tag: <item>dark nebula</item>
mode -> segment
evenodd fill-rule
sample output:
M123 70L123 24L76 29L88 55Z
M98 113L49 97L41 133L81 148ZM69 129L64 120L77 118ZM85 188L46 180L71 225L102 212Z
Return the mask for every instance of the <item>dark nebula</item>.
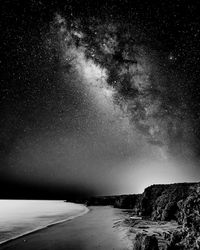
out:
M0 91L0 178L2 198L64 198L68 196L84 196L98 194L129 193L141 192L143 188L152 183L163 183L199 180L200 137L199 88L200 65L200 22L198 1L132 1L77 1L30 1L26 2L9 0L2 3L1 44L2 57L0 62L2 73Z

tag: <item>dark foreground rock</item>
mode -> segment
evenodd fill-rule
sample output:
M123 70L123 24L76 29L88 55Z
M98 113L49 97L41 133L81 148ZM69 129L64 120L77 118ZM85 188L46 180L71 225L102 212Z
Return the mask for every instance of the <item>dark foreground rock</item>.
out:
M135 241L133 249L136 250L159 250L158 245L158 241L156 237L154 236L146 235L139 233L138 233L135 238Z

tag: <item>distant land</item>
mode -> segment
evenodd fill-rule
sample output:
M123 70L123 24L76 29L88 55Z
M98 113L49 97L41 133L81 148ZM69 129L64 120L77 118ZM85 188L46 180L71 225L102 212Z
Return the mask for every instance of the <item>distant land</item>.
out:
M109 205L117 208L126 209L132 209L133 213L145 220L147 219L153 221L177 221L181 228L170 235L164 236L168 238L168 243L165 249L170 250L175 250L188 249L195 250L200 249L200 182L194 183L184 183L166 184L152 185L146 188L142 194L117 195L109 196L99 196L81 199L75 199L70 201L87 204L89 206L104 206ZM147 244L150 249L158 249L155 236L149 236L141 233L136 236L135 249L146 249L144 245Z

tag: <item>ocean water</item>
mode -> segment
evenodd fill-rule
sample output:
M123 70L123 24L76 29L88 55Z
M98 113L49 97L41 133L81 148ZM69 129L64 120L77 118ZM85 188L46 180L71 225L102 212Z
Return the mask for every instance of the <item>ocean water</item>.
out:
M46 227L49 225L59 223L73 218L83 214L87 212L88 210L84 205L71 203L58 200L48 200L50 201L44 200L0 200L0 244L23 235Z

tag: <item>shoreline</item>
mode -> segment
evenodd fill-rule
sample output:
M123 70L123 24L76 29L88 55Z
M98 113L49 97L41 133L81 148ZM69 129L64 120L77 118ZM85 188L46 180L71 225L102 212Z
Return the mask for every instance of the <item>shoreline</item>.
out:
M71 216L68 217L68 218L51 223L41 227L36 228L32 230L27 231L24 233L18 235L6 240L2 241L0 241L0 247L7 244L8 243L16 240L25 236L31 235L32 234L43 230L58 224L64 223L64 222L72 220L78 217L82 216L86 214L90 211L90 209L82 204L78 204L81 205L84 209L84 211L79 213L79 214Z
M44 245L46 246L45 250L66 250L66 246L68 250L94 250L92 249L107 250L113 249L120 250L131 250L135 241L135 237L138 232L147 235L155 235L158 240L159 247L165 247L168 243L166 239L164 239L164 232L168 233L169 235L178 228L178 224L174 222L163 222L144 220L130 215L129 211L111 207L113 206L89 206L89 208L81 204L85 210L75 216L71 216L66 219L52 223L44 227L33 230L8 240L0 244L0 250L42 250Z
M84 212L80 214L76 218L63 221L63 223L58 223L54 226L48 226L43 230L38 230L32 233L21 236L14 240L11 240L5 243L0 245L0 250L36 250L43 250L45 245L45 250L78 250L76 249L85 250L92 250L96 249L103 250L108 250L112 249L119 250L132 250L132 242L128 239L127 234L127 229L123 228L115 228L115 222L123 220L125 215L128 215L121 210L109 206L99 207L93 206L89 208L85 207ZM85 214L84 216L79 216Z

